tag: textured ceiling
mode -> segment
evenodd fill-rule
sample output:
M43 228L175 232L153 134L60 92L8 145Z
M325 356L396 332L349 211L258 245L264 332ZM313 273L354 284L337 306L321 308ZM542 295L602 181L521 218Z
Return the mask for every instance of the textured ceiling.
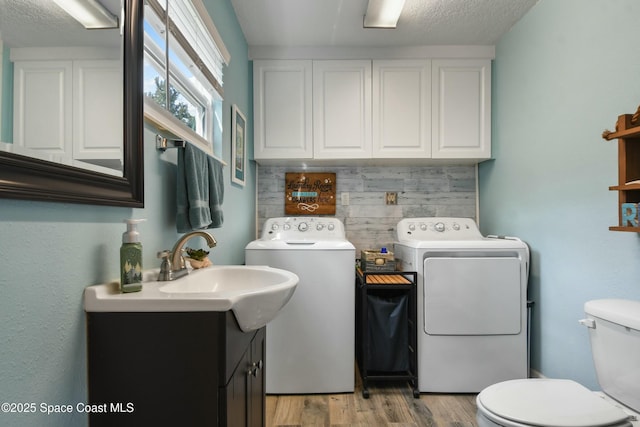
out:
M119 46L121 42L117 30L87 30L65 12L51 0L0 0L0 38L4 45L11 47L39 47L62 46L94 46L109 47L115 43ZM120 0L99 0L103 5L114 14L118 16L121 2Z
M502 34L506 33L538 0L407 0L396 29L363 29L362 24L368 0L231 0L240 24L250 46L292 46L379 47L445 45L494 45Z

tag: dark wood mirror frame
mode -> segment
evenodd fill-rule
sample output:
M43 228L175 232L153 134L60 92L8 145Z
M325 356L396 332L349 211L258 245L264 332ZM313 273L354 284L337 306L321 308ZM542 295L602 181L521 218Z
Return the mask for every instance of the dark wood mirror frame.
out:
M0 151L0 197L16 199L23 199L103 205L137 207L144 207L143 108L142 86L143 78L143 6L144 0L126 0L123 41L124 93L123 150L124 170L123 177L117 177Z

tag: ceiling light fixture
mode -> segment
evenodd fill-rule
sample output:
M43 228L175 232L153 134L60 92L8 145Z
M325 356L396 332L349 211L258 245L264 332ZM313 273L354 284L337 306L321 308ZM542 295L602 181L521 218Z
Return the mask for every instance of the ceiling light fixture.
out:
M398 20L404 6L405 0L369 0L367 10L364 19L363 28L396 28Z
M86 29L97 29L118 28L118 18L109 11L101 4L96 0L53 0L57 4L75 19L81 23Z

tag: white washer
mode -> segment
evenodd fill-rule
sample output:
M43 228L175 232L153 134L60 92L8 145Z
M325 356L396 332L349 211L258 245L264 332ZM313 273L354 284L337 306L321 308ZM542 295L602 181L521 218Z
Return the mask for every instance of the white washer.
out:
M250 243L245 247L246 265L266 265L291 271L299 276L299 283L291 299L274 320L267 325L266 336L266 392L272 394L304 394L354 392L355 308L355 248L346 238L343 224L338 218L312 217L284 217L269 219L265 222L260 239Z
M529 252L526 244L517 238L483 237L473 219L436 217L402 219L397 225L398 241L395 245L395 256L401 261L403 270L418 272L418 360L419 388L420 392L475 393L496 382L528 377L528 330L527 291Z

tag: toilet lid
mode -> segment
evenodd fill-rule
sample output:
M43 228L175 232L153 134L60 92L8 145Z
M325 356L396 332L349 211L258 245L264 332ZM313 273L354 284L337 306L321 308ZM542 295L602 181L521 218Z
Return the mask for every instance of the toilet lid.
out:
M501 382L488 387L481 392L477 398L486 411L504 419L533 426L560 427L566 427L607 426L625 421L629 417L622 410L610 404L583 386L571 380L543 379L525 379Z

